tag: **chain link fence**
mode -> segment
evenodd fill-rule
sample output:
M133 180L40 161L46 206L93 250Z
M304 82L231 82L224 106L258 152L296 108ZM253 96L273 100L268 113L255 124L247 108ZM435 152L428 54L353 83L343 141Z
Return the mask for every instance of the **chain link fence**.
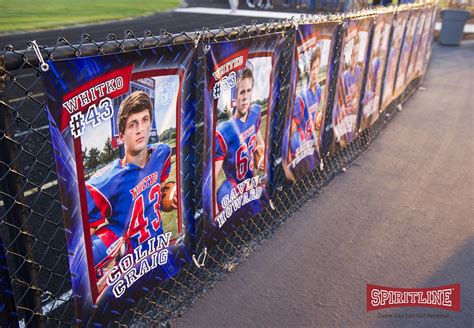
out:
M30 49L18 51L8 46L0 55L0 199L0 246L0 276L3 289L2 302L6 304L0 317L1 326L61 327L75 325L76 321L68 260L68 253L56 172L43 91L38 59ZM273 188L271 205L255 217L249 219L230 235L222 239L220 243L208 251L205 265L200 268L191 263L185 266L177 276L164 282L124 313L113 313L112 326L169 326L172 319L180 315L227 273L231 272L283 223L335 177L346 169L371 143L397 113L397 106L416 90L420 82L419 77L409 84L402 96L392 102L387 109L372 126L362 132L356 140L334 155L324 155L324 166L315 170L292 185L280 185ZM71 44L61 37L55 47L40 50L44 58L56 60L67 58L105 54L206 39L210 41L231 40L278 32L285 34L287 40L282 54L280 100L275 113L285 113L289 94L290 71L293 54L295 29L292 21L282 21L213 31L205 30L187 34L172 35L163 30L158 36L146 31L145 37L138 37L131 31L127 31L122 39L111 34L104 42L93 41L88 35L83 35L81 44ZM271 161L276 164L281 152L285 115L275 115L276 136L273 140ZM204 119L202 110L198 110L196 118L196 159L203 156ZM197 208L195 249L198 253L204 246L203 236L202 209ZM197 74L197 108L203 108L203 97L204 74ZM202 204L202 181L196 179L195 203ZM285 177L280 165L274 164L276 180L280 181ZM342 29L339 29L335 58L340 58ZM202 47L199 47L198 60L199 70L204 71ZM332 76L329 94L334 98L336 68ZM196 161L196 177L202 172L202 161Z

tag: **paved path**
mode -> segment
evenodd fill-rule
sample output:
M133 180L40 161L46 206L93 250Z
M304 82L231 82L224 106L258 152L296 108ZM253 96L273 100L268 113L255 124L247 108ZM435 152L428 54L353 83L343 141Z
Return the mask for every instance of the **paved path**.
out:
M307 204L240 265L236 272L229 274L171 326L176 327L411 327L472 327L474 322L474 116L473 112L474 70L474 41L469 41L456 48L435 46L429 72L423 84L425 91L419 91L405 104L404 108L365 153L350 166L345 174L339 176L329 184L315 200ZM408 313L448 313L443 310L417 308L385 310L365 312L365 289L367 283L400 287L425 287L461 283L461 313L450 312L447 319L378 319L379 314Z

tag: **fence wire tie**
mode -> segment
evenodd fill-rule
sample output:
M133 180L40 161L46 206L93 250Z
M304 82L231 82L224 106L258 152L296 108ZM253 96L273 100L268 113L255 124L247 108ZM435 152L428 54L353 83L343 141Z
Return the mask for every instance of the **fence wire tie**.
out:
M194 263L198 268L202 268L204 266L207 256L207 247L205 247L201 253L199 255L197 259L195 254L192 255L192 258Z
M197 33L197 37L194 42L195 48L197 48L199 44L201 38L201 34L198 30Z
M43 292L41 296L41 300L43 303L48 301L49 300L53 297L53 294L51 292L47 291L46 291L44 292Z
M46 72L49 70L49 65L45 62L41 53L39 47L36 42L36 40L32 40L34 41L31 41L31 46L35 53L37 57L40 64L40 67L41 71Z
M275 211L276 209L272 200L270 198L269 200L269 204L272 210Z
M324 161L325 160L321 159L320 166L320 170L323 171L324 169Z
M295 29L296 31L298 28L298 19L297 21L296 17L293 16L292 18L292 22L293 26Z

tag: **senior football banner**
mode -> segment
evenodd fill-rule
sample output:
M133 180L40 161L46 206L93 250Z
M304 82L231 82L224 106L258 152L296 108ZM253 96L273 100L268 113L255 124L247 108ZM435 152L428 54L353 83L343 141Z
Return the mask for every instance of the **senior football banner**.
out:
M231 41L205 44L206 58L205 89L205 125L207 133L207 155L205 159L203 185L203 206L205 210L205 230L207 247L235 230L236 226L245 221L256 216L268 202L268 190L271 173L270 148L272 133L272 116L279 97L279 86L278 71L282 45L285 38L280 34Z
M391 30L394 13L389 12L377 15L374 30L370 55L368 62L368 69L364 95L362 101L362 108L359 129L360 132L371 126L376 121L379 116L382 88L383 75L386 63Z
M393 31L392 38L389 50L388 58L384 82L382 100L382 106L381 110L384 111L386 108L394 98L394 88L395 80L397 73L398 64L400 55L400 51L402 44L405 31L406 24L410 13L409 11L402 11L398 12L393 22Z
M428 19L425 24L424 31L423 33L426 33L426 41L424 45L425 46L424 51L420 54L419 63L419 69L418 73L420 76L426 73L426 72L431 54L432 45L435 26L436 20L436 11L437 7L432 5L429 9Z
M431 57L432 45L434 37L435 25L436 23L437 7L435 4L431 9L431 18L429 28L429 37L428 41L429 45L427 48L427 54L426 56L424 69L423 73L426 73L426 70L428 66L429 61Z
M355 139L357 135L357 123L364 70L367 58L367 53L369 34L374 20L372 16L364 18L354 19L344 23L344 34L343 38L339 64L339 71L335 97L331 117L332 139L329 146L329 151L332 155L339 149L343 148Z
M282 164L288 181L295 181L316 168L320 163L323 139L330 80L333 75L334 65L334 52L338 22L331 23L309 24L298 25L291 75L290 90L290 96L288 102L288 112L283 141L282 154Z
M416 76L416 67L418 54L420 50L421 46L423 27L424 29L424 24L427 18L427 10L422 8L419 12L419 18L417 21L414 37L412 52L410 58L409 64L407 70L406 80L406 84L412 81Z
M193 218L192 181L181 178L192 173L192 164L189 159L193 143L195 59L196 54L194 44L183 44L117 54L48 62L50 67L43 76L53 144L63 207L72 283L79 325L89 326L96 322L110 322L111 313L119 315L124 308L131 306L145 293L176 273L183 261L192 231L185 231Z
M414 67L414 78L418 77L422 75L426 57L428 44L429 44L429 38L430 34L429 30L430 28L432 11L431 8L424 8L422 15L424 18L422 22L420 21L419 27L421 30L420 37L418 41L419 43L419 47L416 56Z
M405 35L402 44L400 56L399 64L396 76L396 80L394 94L395 98L402 94L402 93L409 81L407 77L408 67L412 56L411 56L413 48L416 31L417 24L420 16L420 10L411 11L410 16L407 23Z

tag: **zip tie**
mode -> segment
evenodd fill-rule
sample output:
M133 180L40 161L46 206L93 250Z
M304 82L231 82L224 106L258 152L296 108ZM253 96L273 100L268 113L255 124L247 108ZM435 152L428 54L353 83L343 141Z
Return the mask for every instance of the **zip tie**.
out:
M31 46L33 49L37 57L40 64L40 67L41 71L46 72L49 70L49 65L45 62L38 46L35 39L34 41L31 41Z
M298 28L298 23L297 19L293 16L292 18L292 22L295 29L296 31Z
M195 265L199 268L203 267L205 263L207 256L207 247L205 247L201 253L199 255L197 259L196 258L195 254L192 255L192 258Z
M272 200L270 198L269 200L269 204L271 208L271 209L275 211L276 209Z
M195 44L195 48L196 48L198 47L201 36L200 32L197 32L197 37L194 42Z
M325 160L321 159L320 166L320 170L323 171L324 169L324 161Z
M51 292L47 291L43 292L45 293L42 293L41 297L41 301L44 302L48 301L49 300L53 297L53 294Z

